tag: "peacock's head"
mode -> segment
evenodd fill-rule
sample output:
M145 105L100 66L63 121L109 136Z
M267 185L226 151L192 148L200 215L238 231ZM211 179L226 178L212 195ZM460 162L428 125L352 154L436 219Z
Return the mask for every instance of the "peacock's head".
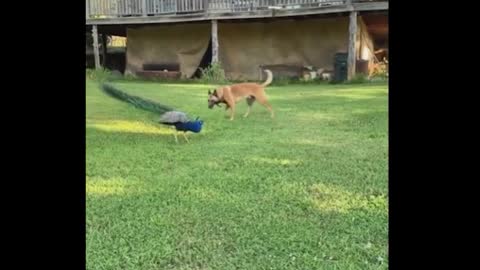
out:
M202 120L197 116L198 117L194 120L200 124L201 127L203 125L204 121Z
M221 103L221 100L219 96L218 95L216 90L213 90L213 92L209 90L208 93L208 108L211 109L215 106L215 105L220 106L219 103Z
M198 117L193 121L189 122L188 125L189 126L188 130L192 132L198 133L202 130L203 124L204 123L203 120L199 120L199 117Z

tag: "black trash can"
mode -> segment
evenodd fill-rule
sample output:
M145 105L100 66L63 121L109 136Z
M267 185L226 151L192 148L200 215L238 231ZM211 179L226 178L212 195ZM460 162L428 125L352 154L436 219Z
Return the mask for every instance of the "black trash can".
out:
M342 82L347 80L348 76L348 62L347 64L348 58L348 53L337 53L335 54L334 63L334 79L333 77L334 82Z

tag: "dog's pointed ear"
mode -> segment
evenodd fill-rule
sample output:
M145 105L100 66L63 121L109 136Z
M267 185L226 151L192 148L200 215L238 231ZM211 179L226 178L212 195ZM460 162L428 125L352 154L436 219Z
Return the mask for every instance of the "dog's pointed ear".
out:
M212 94L210 90L208 90L208 95L211 95Z
M214 94L218 97L223 97L223 88L219 88L215 90Z

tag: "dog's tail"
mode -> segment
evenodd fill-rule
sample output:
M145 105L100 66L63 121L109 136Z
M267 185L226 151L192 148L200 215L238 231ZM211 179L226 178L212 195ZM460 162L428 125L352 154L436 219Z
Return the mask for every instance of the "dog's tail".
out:
M263 70L267 73L267 80L262 84L260 84L264 87L265 87L272 83L273 77L273 75L271 71L267 69Z

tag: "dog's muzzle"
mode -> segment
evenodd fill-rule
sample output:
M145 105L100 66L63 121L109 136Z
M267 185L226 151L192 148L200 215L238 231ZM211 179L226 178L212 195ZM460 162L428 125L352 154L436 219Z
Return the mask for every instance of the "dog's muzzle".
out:
M219 103L221 102L219 102L209 101L208 104L208 108L211 109L216 105L216 106L221 107Z

